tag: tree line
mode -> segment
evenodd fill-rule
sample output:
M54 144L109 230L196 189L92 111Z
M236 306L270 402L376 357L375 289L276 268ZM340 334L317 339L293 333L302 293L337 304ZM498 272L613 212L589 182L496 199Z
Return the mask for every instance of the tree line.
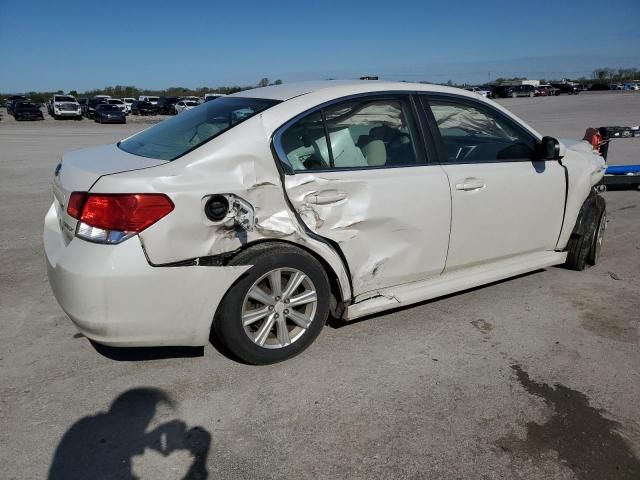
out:
M202 97L207 93L212 93L229 94L258 87L283 84L282 80L276 80L272 82L266 77L259 80L258 85L209 87L204 86L199 88L171 87L164 89L157 90L151 89L144 89L133 86L128 86L118 85L89 90L82 92L75 90L66 91L61 90L53 91L31 91L21 93L31 98L34 102L45 103L53 94L66 94L71 95L77 98L91 98L97 95L108 95L115 98L137 98L141 95L170 96L184 97L185 96L193 96ZM3 100L11 94L1 93L0 98Z

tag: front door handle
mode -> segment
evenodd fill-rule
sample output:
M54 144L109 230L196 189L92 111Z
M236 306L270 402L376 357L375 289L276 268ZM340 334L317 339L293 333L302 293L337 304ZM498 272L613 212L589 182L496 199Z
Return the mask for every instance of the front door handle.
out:
M456 190L467 191L476 191L481 189L485 187L486 185L484 181L480 179L473 177L469 177L457 182L455 186Z
M347 197L347 193L342 191L336 190L326 190L314 193L306 195L305 200L309 203L322 205L339 202Z

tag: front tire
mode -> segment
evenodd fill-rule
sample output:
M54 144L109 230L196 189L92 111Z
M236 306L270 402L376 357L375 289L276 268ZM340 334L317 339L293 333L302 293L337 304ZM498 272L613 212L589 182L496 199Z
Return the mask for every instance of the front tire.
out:
M294 357L303 351L316 339L326 322L329 313L330 287L326 272L322 266L312 255L297 247L284 243L256 245L240 253L231 261L229 265L253 265L229 290L219 306L213 321L213 333L226 349L235 356L246 363L264 365L278 362Z
M599 258L602 246L604 233L606 229L606 211L604 199L598 195L592 194L587 199L581 209L576 225L567 245L568 256L566 262L567 267L579 271L583 270L590 265L595 265Z
M596 229L593 236L593 242L591 246L587 260L591 265L595 265L598 263L601 253L603 245L604 238L604 234L606 230L607 225L606 210L603 210L600 215Z

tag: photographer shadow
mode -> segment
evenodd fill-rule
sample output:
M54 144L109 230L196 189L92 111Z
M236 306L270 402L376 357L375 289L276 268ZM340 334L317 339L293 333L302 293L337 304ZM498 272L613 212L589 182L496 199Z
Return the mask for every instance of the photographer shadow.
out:
M68 479L119 479L158 478L167 474L166 467L177 473L171 477L194 480L207 479L206 464L211 442L211 434L202 427L189 428L181 419L167 422L147 432L159 406L163 404L173 409L174 405L169 395L161 390L152 388L134 388L116 397L108 411L80 419L65 433L56 449L48 475L49 480ZM166 464L178 456L187 462L182 465Z

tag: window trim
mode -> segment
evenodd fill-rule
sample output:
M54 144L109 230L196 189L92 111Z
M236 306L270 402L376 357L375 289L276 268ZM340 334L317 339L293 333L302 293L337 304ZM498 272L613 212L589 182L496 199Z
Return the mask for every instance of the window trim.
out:
M519 133L530 139L537 145L541 142L535 135L515 120L506 115L501 111L490 105L474 99L453 94L430 92L418 92L420 104L422 105L437 151L438 163L444 165L466 165L493 163L516 163L538 161L544 160L526 159L513 159L469 161L449 161L447 157L438 125L431 109L431 101L447 101L456 104L472 107L495 116L506 123Z
M413 97L418 92L407 90L398 91L381 91L360 93L337 98L324 102L304 111L290 119L275 130L271 138L271 144L278 165L285 175L307 174L348 171L371 170L380 170L398 168L415 168L429 165L428 152L424 135L424 129L420 116L420 111ZM332 149L328 147L331 169L294 170L282 146L281 137L291 126L306 117L320 111L325 131L326 142L330 145L324 110L334 105L358 99L384 100L382 99L406 100L415 124L416 135L414 148L418 163L406 165L386 165L376 166L346 167L334 168Z

